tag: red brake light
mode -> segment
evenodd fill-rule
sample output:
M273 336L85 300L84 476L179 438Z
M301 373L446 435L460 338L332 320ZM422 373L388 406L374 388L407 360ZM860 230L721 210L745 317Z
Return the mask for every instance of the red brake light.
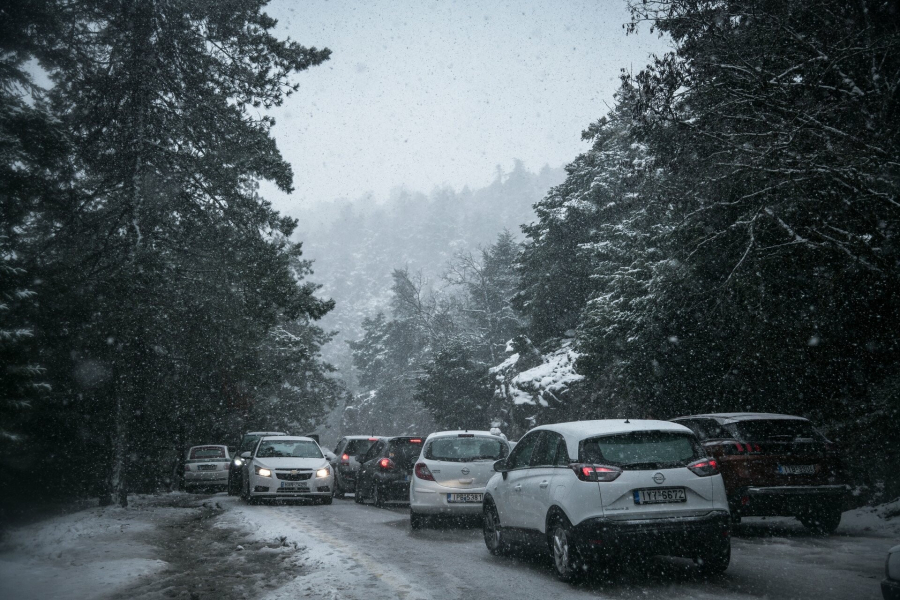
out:
M686 467L697 475L702 477L715 475L719 473L717 462L715 459L704 458L693 462Z
M378 462L379 466L383 469L389 469L393 468L394 464L389 458L383 458Z
M347 453L343 453L345 454L342 454L341 461L342 464L349 464L349 456Z
M414 469L415 475L419 478L423 480L431 481L435 481L433 475L425 463L417 463Z
M415 439L409 439L410 443L422 443L422 440L418 438L413 438Z
M378 441L378 438L376 437L372 437L368 438L368 441Z
M609 482L614 480L620 476L623 471L618 467L584 464L575 464L571 466L580 480L584 481L603 482Z

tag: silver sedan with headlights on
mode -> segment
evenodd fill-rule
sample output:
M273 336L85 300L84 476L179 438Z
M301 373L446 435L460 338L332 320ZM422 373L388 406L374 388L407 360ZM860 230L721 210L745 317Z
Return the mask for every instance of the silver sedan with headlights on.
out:
M247 451L241 454L243 474L242 498L250 503L263 499L296 498L309 498L323 504L332 504L334 489L334 473L317 442L311 438L292 436L266 436L261 439L253 451Z

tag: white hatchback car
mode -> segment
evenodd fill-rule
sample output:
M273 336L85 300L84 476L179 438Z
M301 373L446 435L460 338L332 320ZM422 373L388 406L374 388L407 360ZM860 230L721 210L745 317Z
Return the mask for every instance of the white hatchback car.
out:
M422 451L416 464L410 486L410 517L412 529L421 528L428 515L480 515L482 511L482 502L486 484L494 474L493 467L494 462L509 455L509 446L505 438L487 431L444 431L430 434L424 442Z
M714 459L708 457L692 430L670 422L649 420L598 420L545 425L528 431L505 460L498 460L486 489L483 510L485 543L492 554L504 554L514 543L529 543L549 548L559 578L570 581L585 573L590 562L615 557L619 559L636 555L672 555L692 558L707 575L723 572L730 562L730 517L723 481Z
M302 497L314 499L321 503L332 504L334 484L333 471L317 442L311 438L290 436L265 436L260 439L253 451L242 453L243 482L242 497L249 502L261 499L292 498Z

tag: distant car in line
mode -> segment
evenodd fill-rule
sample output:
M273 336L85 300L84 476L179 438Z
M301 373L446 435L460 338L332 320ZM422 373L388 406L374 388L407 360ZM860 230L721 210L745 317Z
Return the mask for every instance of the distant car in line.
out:
M355 499L357 503L371 501L380 508L387 503L408 503L410 482L414 466L422 448L423 438L419 436L396 436L383 438L375 442L360 461L360 465L357 474Z
M839 525L847 491L840 452L836 445L815 429L808 419L796 416L764 413L716 413L680 417L672 421L689 427L696 433L709 454L717 460L724 480L733 519L738 522L743 516L794 516L809 530L819 533L832 533Z
M717 574L727 570L731 553L729 516L723 481L714 459L709 457L690 429L667 421L639 420L596 420L545 425L530 430L518 443L509 456L494 463L495 474L488 483L483 504L483 533L487 548L493 555L508 553L516 543L549 549L558 578L570 582L589 573L592 562L652 555L670 555L692 558L705 575Z
M229 468L228 479L228 495L239 495L243 487L243 460L241 456L244 452L253 451L259 440L265 436L282 436L287 434L280 432L256 431L245 433L242 438L233 460Z
M242 453L243 485L242 498L249 502L265 499L292 498L309 498L323 504L331 504L333 496L333 472L318 444L311 438L295 436L263 436L258 442L254 450Z
M890 548L885 565L885 578L881 583L882 593L884 600L900 600L900 545Z
M359 458L366 454L373 444L381 438L380 436L368 436L352 435L342 437L336 446L334 452L334 459L329 459L335 472L335 496L342 497L348 493L354 493L356 489L356 476L359 466Z
M205 445L191 447L185 455L183 482L185 491L193 492L203 488L220 488L224 490L228 483L228 470L231 462L227 446L221 445Z
M481 515L485 485L494 474L493 463L509 455L509 446L505 438L487 431L467 431L448 431L432 433L426 439L414 470L409 493L411 525L413 529L421 528L431 515Z

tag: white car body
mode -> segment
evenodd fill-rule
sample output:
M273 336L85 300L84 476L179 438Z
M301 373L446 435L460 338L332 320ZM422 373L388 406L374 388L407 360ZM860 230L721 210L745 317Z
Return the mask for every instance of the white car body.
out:
M248 500L303 497L331 502L334 486L333 471L317 442L310 438L298 436L267 436L260 439L253 451L244 453L243 476L244 486L241 495ZM289 447L293 443L295 447L309 448L308 444L315 444L314 451L307 454L318 454L309 457L265 455L265 450L272 445L267 443Z
M204 487L227 487L230 458L227 446L221 445L205 445L191 447L185 455L184 474L184 489L189 490Z
M596 420L546 425L530 430L519 442L488 483L484 500L485 540L492 553L500 553L509 540L549 544L553 553L560 522L565 531L561 534L580 556L608 553L625 554L632 545L637 553L650 547L657 550L654 537L667 540L655 554L702 556L704 546L722 551L708 562L727 566L730 555L729 511L722 478L689 428L665 421L635 420ZM642 452L641 448L665 448L667 444L692 458L682 466L664 467L614 461L601 453L597 440L618 434L626 436L606 440L628 440L622 443L601 442L608 453ZM573 577L566 554L564 566L557 565L558 574L565 579ZM600 459L585 460L589 452Z
M494 474L493 465L497 458L505 458L509 453L509 444L504 437L487 431L448 431L432 433L426 439L411 480L410 489L410 512L413 519L418 515L456 514L461 515L479 515L482 510L482 499L487 483ZM462 456L457 460L441 460L429 456L434 444L455 439L483 441L489 444L499 444L501 451L499 457L469 460ZM434 479L430 480L423 478L420 463L425 466Z

